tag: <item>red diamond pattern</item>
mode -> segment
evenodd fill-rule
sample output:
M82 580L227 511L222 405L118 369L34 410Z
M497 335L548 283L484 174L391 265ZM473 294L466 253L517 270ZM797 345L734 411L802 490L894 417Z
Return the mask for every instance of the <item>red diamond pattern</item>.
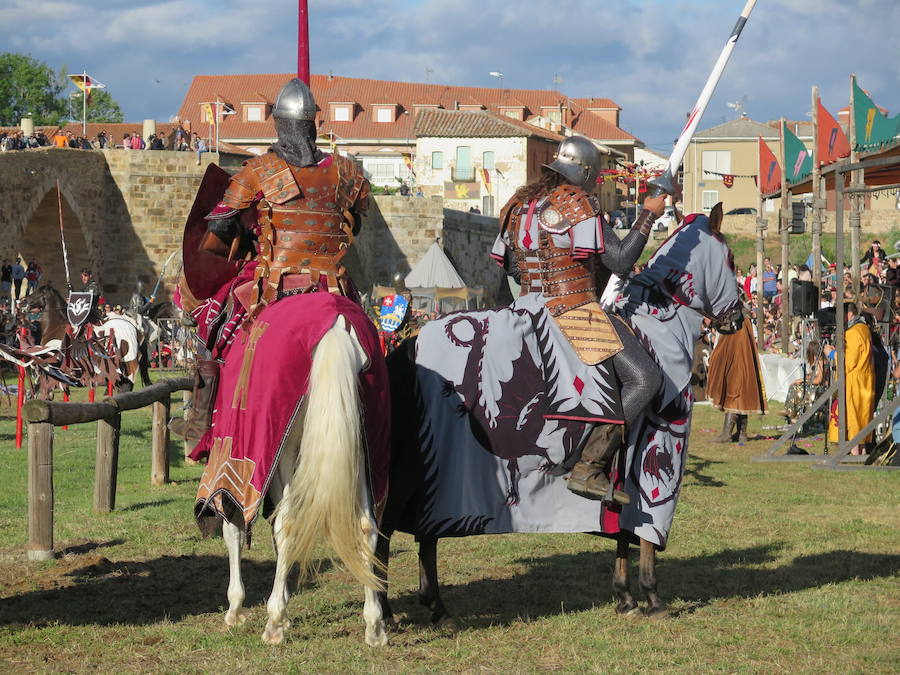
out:
M530 234L530 230L526 228L525 234L522 241L523 245L526 249L530 249L533 242L533 240Z
M651 493L651 497L654 499L657 499L660 493L659 488L654 488Z
M577 375L573 382L573 384L577 391L580 396L584 388L584 383Z

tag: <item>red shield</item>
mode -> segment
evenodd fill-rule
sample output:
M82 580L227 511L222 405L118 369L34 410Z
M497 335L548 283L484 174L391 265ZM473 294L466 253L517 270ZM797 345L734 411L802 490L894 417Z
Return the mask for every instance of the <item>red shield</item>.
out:
M734 176L732 175L724 175L723 178L723 183L726 188L730 188L733 186L734 182Z
M215 207L222 198L230 180L230 175L215 164L210 164L199 187L195 200L185 225L183 240L183 273L184 279L192 295L198 300L204 300L212 296L226 283L237 275L238 264L199 248L207 228L207 222L205 218Z

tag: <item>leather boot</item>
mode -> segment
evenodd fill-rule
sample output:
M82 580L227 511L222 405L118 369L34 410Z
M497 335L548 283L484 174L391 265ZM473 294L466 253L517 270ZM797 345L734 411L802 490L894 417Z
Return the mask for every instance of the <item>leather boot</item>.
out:
M210 427L213 407L215 402L219 376L220 366L219 362L212 360L198 360L196 365L194 385L191 406L185 412L184 418L174 418L169 424L170 430L190 442L195 443L199 441Z
M567 485L568 489L579 496L593 500L608 500L611 491L612 501L622 504L630 504L630 498L625 492L618 490L610 490L610 483L606 473L613 458L624 443L624 425L608 424L600 424L593 430L582 451L581 458L572 469Z
M724 443L733 441L733 435L738 416L734 413L728 412L725 416L722 430L719 435L712 439L713 442Z
M747 431L748 416L746 415L738 414L736 423L738 440L739 445L745 445L748 439L746 431Z

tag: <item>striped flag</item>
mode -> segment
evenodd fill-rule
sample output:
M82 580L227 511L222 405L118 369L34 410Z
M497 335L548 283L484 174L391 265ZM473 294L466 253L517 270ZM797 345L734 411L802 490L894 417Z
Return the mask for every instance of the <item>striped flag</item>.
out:
M90 102L91 91L94 89L103 89L107 86L85 73L81 74L69 74L68 76L78 89L85 93L86 97L86 103Z
M481 169L482 181L489 194L491 193L491 183L489 170L485 169Z

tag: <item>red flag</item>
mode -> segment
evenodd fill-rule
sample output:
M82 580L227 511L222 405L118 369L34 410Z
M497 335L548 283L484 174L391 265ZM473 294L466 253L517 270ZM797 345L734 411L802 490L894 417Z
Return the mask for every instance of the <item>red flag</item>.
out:
M730 188L733 187L734 181L734 176L729 174L723 175L723 183L726 188Z
M780 189L781 185L781 169L774 154L763 139L759 136L759 179L758 183L761 194L768 194Z
M817 99L818 113L817 146L819 164L824 165L832 163L838 159L850 156L850 149L849 142L844 132L838 123L822 104L820 99Z

